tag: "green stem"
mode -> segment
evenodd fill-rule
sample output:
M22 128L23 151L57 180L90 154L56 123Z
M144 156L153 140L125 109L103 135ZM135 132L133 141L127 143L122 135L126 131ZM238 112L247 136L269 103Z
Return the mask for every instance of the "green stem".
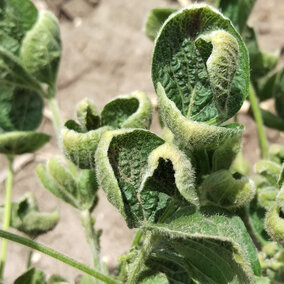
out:
M5 204L4 215L3 230L8 230L10 226L11 212L11 208L12 204L11 199L12 201L12 195L13 177L14 173L13 172L13 157L11 156L7 156L8 160L9 160L8 175L6 180L5 189ZM3 279L4 270L7 252L7 244L8 246L7 240L3 239L1 245L0 267L0 283L2 283Z
M131 267L129 275L126 283L129 284L134 284L138 283L137 280L138 275L139 277L139 273L143 267L146 259L148 256L151 250L153 244L155 240L155 236L150 232L147 232L146 235L145 240L142 247L137 256L135 260L131 265Z
M53 98L48 99L49 107L52 113L52 118L54 127L57 137L59 137L60 132L62 125L62 123L59 110L58 104L56 98L53 97Z
M32 248L29 252L27 263L27 269L31 268L32 264L32 260L33 252Z
M265 132L263 121L261 113L258 102L253 86L250 83L249 92L249 97L253 113L257 126L258 135L261 152L261 157L264 159L268 159L269 154L268 147L268 143L267 138Z
M104 282L104 283L111 284L119 284L121 283L117 281L81 263L65 255L43 245L39 243L24 237L2 230L0 230L0 237L17 243L21 244L30 248L36 250L54 258L62 262L79 270Z
M94 222L91 215L89 210L87 209L82 211L81 212L81 222L85 230L85 232L86 238L91 250L93 260L93 264L94 268L101 272L102 268L100 256L100 249L99 236L98 232L95 231L94 226Z
M126 270L127 266L127 262L125 259L121 265L121 267L118 279L121 281L124 281L126 277L127 272ZM144 234L143 233L141 230L138 230L135 235L133 241L131 245L131 249L139 245L140 241Z

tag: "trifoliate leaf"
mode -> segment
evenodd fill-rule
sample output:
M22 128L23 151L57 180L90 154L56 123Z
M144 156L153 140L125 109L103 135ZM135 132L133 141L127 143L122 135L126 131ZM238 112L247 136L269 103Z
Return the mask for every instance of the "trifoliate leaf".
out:
M198 200L194 188L194 175L190 163L185 155L172 145L168 144L164 144L163 140L154 134L148 131L140 129L129 130L125 130L107 131L102 137L96 153L96 167L98 180L100 185L106 193L108 199L120 212L126 220L129 227L138 227L144 222L157 222L162 215L171 200L179 200L184 199L198 207Z
M29 131L13 131L15 132L1 133L0 136L0 153L8 155L18 155L26 153L30 153L34 152L40 148L44 145L50 140L50 136L46 134L42 133L35 132Z
M222 123L237 113L248 93L249 79L249 63L247 50L240 36L229 20L212 7L202 4L194 4L171 15L163 25L156 39L152 62L152 79L160 101L162 117L169 116L165 112L161 99L162 93L166 94L164 100L167 105L174 104L171 108L175 107L186 120L215 123ZM171 114L168 120L177 119L175 114ZM175 130L169 125L171 131Z

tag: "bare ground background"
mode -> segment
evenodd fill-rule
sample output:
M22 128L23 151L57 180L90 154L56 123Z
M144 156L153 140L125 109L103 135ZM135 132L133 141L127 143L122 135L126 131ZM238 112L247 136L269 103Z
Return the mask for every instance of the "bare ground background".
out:
M77 102L85 97L92 98L100 109L112 98L117 95L131 92L138 89L145 91L152 97L154 96L150 74L151 54L153 45L144 35L142 29L146 14L153 7L178 6L174 1L166 0L69 0L49 0L45 2L38 0L37 4L41 6L47 5L60 16L62 37L64 48L58 83L58 95L63 121L73 117L75 106ZM55 229L38 240L43 243L85 263L90 263L90 254L84 239L84 233L80 225L80 218L78 212L69 206L58 200L41 187L34 173L35 168L39 162L43 162L53 155L58 153L57 142L54 137L51 142L38 152L23 169L16 173L13 194L13 200L17 200L27 191L35 193L41 210L48 211L56 207L60 207L61 221ZM102 256L111 268L115 268L117 257L128 250L134 232L129 230L118 213L106 200L101 191L99 205L93 214L96 218L96 227L103 229L102 244ZM268 51L284 47L284 0L258 0L249 22L258 28L261 47ZM9 243L5 283L13 283L16 277L25 271L26 260L28 255L28 250L20 245ZM33 265L49 274L60 274L73 283L75 277L79 272L65 265L46 256L35 253ZM241 115L240 122L246 125L243 145L246 158L254 162L258 156L256 131L252 120L247 115ZM41 126L41 130L54 136L52 125L47 112ZM281 135L275 131L269 131L268 136L271 143L284 141ZM0 164L0 182L5 173L6 161L1 157ZM0 185L0 204L4 199L4 181ZM152 130L158 131L158 123L154 121Z

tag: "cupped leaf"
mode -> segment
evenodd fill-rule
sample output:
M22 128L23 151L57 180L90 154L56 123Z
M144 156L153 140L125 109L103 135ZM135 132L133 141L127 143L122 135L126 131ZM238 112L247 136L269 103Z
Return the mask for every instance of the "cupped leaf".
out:
M0 124L1 128L7 131L19 130L20 131L27 131L34 130L38 127L40 123L42 118L43 108L43 100L41 96L31 91L24 89L15 88L4 85L0 87L0 101L1 105Z
M167 20L162 27L156 39L152 62L152 79L160 101L163 88L164 90L166 105L173 103L183 117L195 121L215 123L221 123L232 117L240 108L248 93L249 79L249 63L247 50L240 36L229 20L210 6L194 4L173 14ZM162 116L166 116L162 107ZM169 119L174 119L172 114Z
M13 131L15 132L1 133L0 136L0 153L8 155L18 155L26 153L31 153L37 150L47 143L50 139L50 136L46 134L42 133L35 132L29 131Z
M84 132L97 129L100 125L100 116L98 111L97 108L94 103L87 98L86 98L79 102L79 103L76 108L76 115L82 131Z
M228 209L236 209L240 207L243 207L248 204L253 198L255 194L255 186L252 180L238 173L231 174L228 170L220 170L209 175L203 182L200 189L200 193L202 197L203 202L207 203Z
M45 274L41 271L34 268L31 268L15 280L14 284L42 284L46 283L46 278Z
M150 224L144 226L144 230L150 230L161 239L162 244L159 248L159 241L153 249L151 257L166 260L179 265L188 273L188 277L193 279L197 283L219 283L254 283L252 279L253 275L260 276L261 272L260 266L257 255L257 251L250 238L244 225L239 217L221 214L210 209L204 209L200 212L194 212L190 208L186 207L176 212L166 223Z
M150 126L152 118L152 108L150 100L144 92L137 91L129 95L119 96L107 104L104 108L101 114L101 121L102 125L106 125L110 126L114 128L144 128L148 129Z
M159 98L159 106L161 111L162 117L164 121L168 127L173 133L176 139L187 148L195 150L214 150L218 149L221 145L225 143L230 144L230 143L235 144L235 141L240 141L244 129L241 125L235 124L230 127L230 125L227 127L223 127L219 126L209 125L205 123L193 121L183 116L179 109L176 107L175 103L169 100L162 85L159 82L158 85L157 91Z
M80 170L76 169L72 163L67 161L67 166L64 166L58 157L53 157L48 161L46 165L39 165L36 170L36 172L43 186L49 191L57 197L62 200L74 207L81 210L89 209L93 208L93 206L97 199L97 195L98 185L95 173L91 170Z
M39 212L37 204L35 198L32 194L26 194L23 199L18 202L12 203L11 216L11 227L15 228L20 231L26 234L31 238L35 238L42 234L44 234L51 230L56 226L59 221L59 214L57 209L56 209L49 213L45 212ZM4 211L4 206L0 206L0 219L4 220L3 219Z
M262 160L258 162L257 162L254 167L255 172L266 178L269 183L274 186L278 187L278 182L281 172L281 166L278 164L274 162L267 160Z
M92 130L85 133L79 132L76 124L71 125L71 123L67 122L61 132L62 140L62 145L63 151L65 156L70 160L77 166L82 169L95 169L95 160L94 156L99 142L102 135L105 131L111 128L107 126L99 128L96 130Z
M238 29L241 33L243 31L246 26L247 21L251 12L256 1L257 0L228 0L230 1L224 0L217 0L217 6L225 16L229 18Z
M102 137L96 153L96 167L98 180L100 185L106 193L109 201L118 209L125 219L129 227L138 227L144 222L156 222L163 214L171 201L177 200L177 203L184 199L198 207L198 201L193 187L194 177L190 162L187 160L186 156L173 146L165 144L163 140L154 134L148 131L140 129L129 130L125 130L107 131Z
M167 19L171 14L177 11L177 9L169 8L156 8L151 10L147 16L144 28L146 36L151 40L154 41L161 27Z
M265 228L270 237L274 240L283 245L284 243L284 219L280 216L284 213L281 214L281 210L279 206L275 203L270 209L267 213L265 217Z
M46 11L40 11L35 25L26 34L21 45L20 56L21 62L26 70L39 81L45 83L49 86L48 95L49 97L53 97L55 93L55 86L58 69L61 56L61 45L59 24L54 15Z

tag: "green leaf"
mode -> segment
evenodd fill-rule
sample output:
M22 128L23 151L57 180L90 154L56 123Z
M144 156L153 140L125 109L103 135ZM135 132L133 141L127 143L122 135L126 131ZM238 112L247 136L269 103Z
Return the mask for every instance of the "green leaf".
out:
M107 125L115 128L144 128L149 129L151 123L152 117L152 108L150 100L144 92L137 91L129 95L119 96L107 104L104 108L101 114L101 119L103 127Z
M283 146L279 144L271 144L270 148L269 149L269 158L270 160L275 162L279 164L282 164L284 161L284 146Z
M240 108L248 93L249 81L249 63L247 50L240 36L229 20L211 7L203 4L195 4L187 8L183 9L175 13L164 23L156 40L152 61L152 78L160 103L163 120L170 114L165 114L164 103L171 109L175 107L180 112L179 116L196 121L220 124L235 115ZM173 113L166 122L177 119ZM161 99L162 93L166 94L165 98ZM174 132L174 128L169 125L170 130Z
M62 277L59 275L52 275L48 280L47 284L68 284L67 280Z
M61 56L61 44L59 26L57 19L49 12L45 11L40 11L36 24L27 33L22 43L20 53L20 60L26 70L39 81L45 83L49 86L48 96L52 98L55 94L55 86L58 69Z
M196 212L186 207L176 212L165 224L148 224L144 226L144 230L150 230L160 238L161 244L157 243L153 248L152 253L152 257L158 260L163 259L177 264L186 270L188 277L193 279L197 283L225 283L253 283L251 279L253 275L261 275L261 270L257 255L257 251L250 238L244 225L239 217L221 214L209 208L201 211L203 212Z
M92 130L85 133L79 132L77 127L72 126L67 122L61 132L62 142L63 151L65 156L70 160L77 166L82 169L95 169L95 160L94 156L99 142L101 137L104 132L111 128L107 126L99 128L96 130Z
M284 119L273 114L269 111L262 109L261 108L261 113L263 121L266 127L272 128L280 131L284 131Z
M258 243L262 246L268 242L270 238L269 237L265 229L264 221L265 217L266 211L263 207L259 205L257 195L249 205L248 210L248 220L247 220L252 231Z
M9 37L14 39L17 42L18 46L14 53L17 54L19 51L19 47L25 35L34 25L38 17L38 12L32 1L28 0L10 0L8 1L2 1L1 7L0 18L0 24L1 30L5 32ZM5 46L5 41L1 42L1 46ZM6 49L10 51L10 49Z
M244 31L243 36L248 49L250 58L251 74L252 80L254 81L266 75L275 68L279 60L280 53L279 52L275 52L275 54L271 54L261 51L259 48L257 40L257 35L254 29L250 27L247 26Z
M278 187L278 181L281 171L281 166L274 162L267 160L262 160L258 162L257 162L254 167L255 173L259 174L266 178L269 183L274 186Z
M210 150L214 151L224 144L231 145L229 144L235 145L235 141L240 141L244 128L240 125L236 124L232 125L234 127L225 127L210 125L201 122L197 122L190 120L183 116L174 103L168 99L163 88L161 84L158 84L158 88L157 90L159 98L159 104L163 119L166 123L168 127L173 133L175 135L175 139L181 144L188 149L199 151L204 150Z
M34 130L38 127L40 123L42 118L43 108L43 100L41 96L31 91L24 89L14 88L2 85L0 88L0 101L1 107L0 122L1 128L7 131L19 130L26 131Z
M81 170L75 169L73 164L71 162L67 162L67 166L63 165L58 157L53 157L48 161L46 165L39 165L36 170L36 172L43 186L49 191L57 197L62 200L74 207L80 210L91 209L94 205L97 199L97 194L98 186L95 173L91 170Z
M253 198L255 194L255 186L252 180L238 173L231 174L228 170L221 170L213 173L208 176L203 182L200 189L200 194L206 205L206 203L229 209L236 209L243 206L247 205Z
M100 185L106 193L108 199L120 212L126 220L127 224L130 228L139 226L144 222L157 222L165 211L170 201L186 199L189 203L198 206L198 200L194 188L194 177L192 168L190 163L186 156L172 145L168 144L164 144L163 140L154 134L148 131L140 129L108 131L102 137L96 153L97 177Z
M17 58L6 50L0 46L0 83L6 85L12 86L13 87L24 88L28 89L45 96L45 92L41 84L33 77L26 71Z
M14 284L44 284L46 283L46 279L45 274L41 271L34 268L31 268L15 280Z
M152 270L147 270L140 274L138 281L139 284L170 284L170 282L165 274L157 272L151 271Z
M29 131L13 131L15 132L4 133L0 133L0 153L8 155L18 155L26 153L30 153L34 152L40 148L44 145L50 140L50 136L46 134L42 133L35 132Z
M171 14L177 11L177 9L169 8L155 8L150 11L146 19L145 25L144 28L146 36L151 40L154 41L161 27L167 19Z
M59 215L58 210L54 210L49 213L43 213L38 211L38 209L35 198L32 194L27 194L18 202L12 203L11 216L11 227L15 228L20 231L26 234L31 238L35 238L42 234L44 234L51 230L56 226L59 221ZM0 206L0 219L3 219L4 210L4 206Z
M76 113L78 121L81 126L82 131L84 132L97 129L100 125L100 116L98 111L94 103L92 102L87 98L85 98L77 105L76 109Z
M238 29L241 33L243 31L246 25L248 19L256 0L218 0L217 5L218 7L225 16L229 18Z

